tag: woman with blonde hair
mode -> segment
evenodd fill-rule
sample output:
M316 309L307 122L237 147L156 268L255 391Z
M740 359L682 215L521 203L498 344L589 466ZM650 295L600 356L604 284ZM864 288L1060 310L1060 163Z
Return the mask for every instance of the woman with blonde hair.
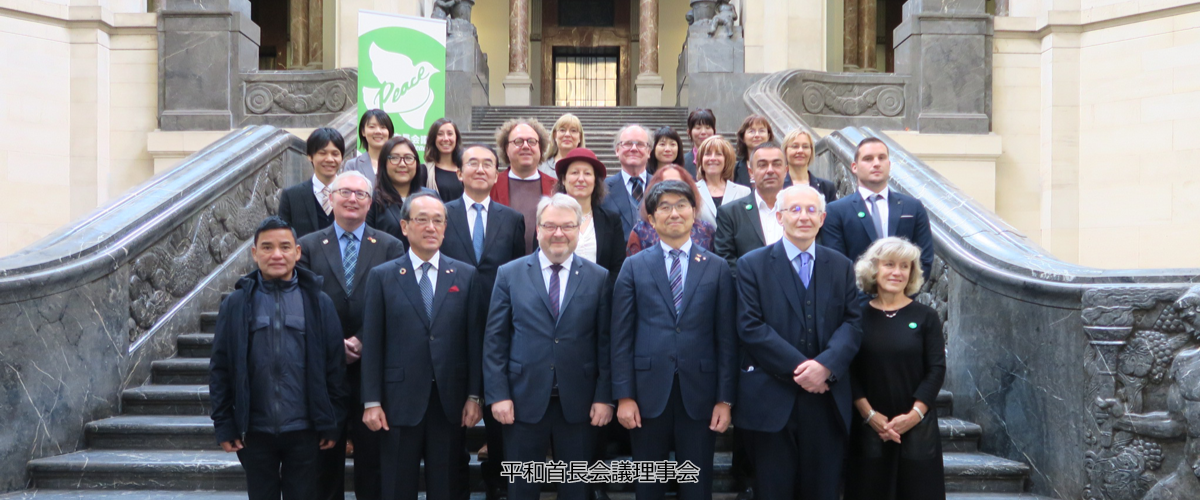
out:
M851 386L855 410L851 434L845 500L944 500L945 496L941 443L935 401L944 379L946 368L942 323L936 311L912 299L922 286L921 249L902 238L886 237L875 241L854 265L859 289L873 297L863 309L861 324L863 335L859 350L851 366Z
M697 186L701 207L699 219L715 225L717 209L725 203L732 202L744 197L751 196L752 192L750 187L733 182L736 160L734 147L722 136L711 136L698 146L696 156L699 163L697 167Z
M539 171L553 178L557 178L557 162L565 158L575 148L585 147L583 129L580 119L574 114L566 113L557 120L550 132L551 140L544 161L539 166Z
M825 196L827 204L837 200L837 193L836 186L832 181L812 175L810 168L815 157L815 143L809 132L797 128L786 135L782 144L784 150L785 158L789 170L783 184L785 188L797 183L809 185Z

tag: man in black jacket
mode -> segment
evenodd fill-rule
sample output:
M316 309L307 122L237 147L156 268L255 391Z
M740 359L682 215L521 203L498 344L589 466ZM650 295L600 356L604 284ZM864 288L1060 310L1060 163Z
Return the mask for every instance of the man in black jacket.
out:
M267 217L255 232L252 255L259 269L240 279L234 292L221 303L210 364L210 398L217 441L226 452L236 452L246 474L249 499L309 499L316 490L319 449L331 449L340 437L345 404L344 373L344 349L340 323L331 299L321 291L323 279L295 265L301 254L294 232L280 217Z
M312 164L314 174L312 178L284 189L280 196L279 217L288 223L299 237L330 226L333 222L332 181L341 168L345 146L343 137L336 129L325 127L315 130L306 140L306 153Z

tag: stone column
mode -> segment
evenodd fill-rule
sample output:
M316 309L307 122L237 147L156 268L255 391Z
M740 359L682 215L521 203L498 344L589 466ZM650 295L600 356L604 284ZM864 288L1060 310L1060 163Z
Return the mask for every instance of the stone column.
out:
M895 31L895 73L911 77L906 92L906 108L917 112L917 130L922 133L956 133L985 134L990 131L992 91L992 19L984 10L984 0L909 0L903 7L903 20Z
M859 68L858 61L858 56L859 52L858 47L858 22L859 18L858 11L858 0L844 0L844 24L843 57L843 71L854 71Z
M511 106L527 106L532 103L533 93L533 82L529 73L530 41L530 0L510 0L509 45L509 73L502 82L505 89L505 104Z
M636 106L662 106L662 95L665 82L658 72L658 0L640 0L639 9L639 73L634 83L636 90Z
M858 26L858 67L865 71L875 71L876 57L876 44L877 20L876 0L858 0L859 4L858 13L859 17Z
M290 19L288 37L287 68L292 69L304 68L309 62L308 42L309 38L309 0L289 0L288 7Z

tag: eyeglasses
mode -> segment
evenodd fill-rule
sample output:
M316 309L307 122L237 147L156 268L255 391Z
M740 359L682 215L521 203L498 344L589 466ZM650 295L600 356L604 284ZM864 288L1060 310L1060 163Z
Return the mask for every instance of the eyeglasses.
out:
M416 160L416 156L410 154L406 155L390 155L386 157L390 164L397 165L402 163L407 164L413 164Z
M365 201L371 197L370 193L360 190L352 190L347 188L344 188L333 191L344 198L349 198L353 196L355 198L359 201Z
M549 234L553 234L560 230L562 230L564 234L569 234L579 229L579 224L573 224L560 225L550 224L540 224L539 226L541 229Z
M694 210L692 204L686 200L684 200L673 205L665 203L659 204L656 209L657 212L664 215L669 215L672 211L677 212L680 214L684 214Z
M537 147L540 142L538 138L517 138L509 141L508 144L515 147L521 147L527 145L530 147Z
M815 216L817 214L821 212L816 205L812 205L808 206L796 206L783 210L798 215L802 213L805 213L811 216Z
M646 150L650 147L648 143L640 141L625 141L617 143L618 149L631 149Z
M432 224L435 226L442 226L446 224L446 220L443 218L436 218L418 217L416 218L409 218L410 223L415 224L418 226L426 226Z
M487 160L483 161L474 160L476 161L472 161L464 163L464 167L469 167L475 169L491 169L496 167L496 162Z

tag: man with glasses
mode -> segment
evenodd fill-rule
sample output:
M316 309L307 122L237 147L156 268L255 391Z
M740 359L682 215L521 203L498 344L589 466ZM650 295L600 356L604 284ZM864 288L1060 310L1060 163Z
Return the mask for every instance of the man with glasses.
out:
M497 146L501 162L508 165L508 173L500 178L495 184L490 194L491 198L498 203L509 206L524 216L525 224L525 255L533 251L535 219L537 206L541 197L551 194L556 180L549 176L541 174L537 168L549 145L548 132L535 118L517 118L505 122L496 133Z
M313 130L306 142L306 153L313 167L313 177L283 190L280 198L278 215L295 230L298 238L332 225L333 220L333 205L331 197L332 189L330 185L340 169L345 148L343 136L336 129L324 127Z
M716 435L728 429L735 397L737 363L736 296L732 274L724 260L690 241L690 233L696 217L695 194L685 182L669 180L657 183L645 196L651 223L660 238L660 243L627 259L620 271L613 294L612 347L612 367L613 397L618 400L617 419L630 431L634 461L668 461L673 441L676 462L690 461L699 468L699 482L679 484L680 500L709 500L712 496L712 469ZM660 500L665 497L667 484L658 482L641 482L636 485L637 500Z
M621 167L620 176L611 176L606 179L607 194L602 204L603 207L621 216L624 235L626 240L638 220L639 209L649 177L646 170L651 148L649 131L640 125L630 124L620 129L613 144Z
M444 255L471 264L477 268L483 305L489 303L498 268L503 265L526 254L524 216L513 209L495 202L489 195L498 178L498 156L490 146L472 143L464 148L458 174L464 188L464 196L446 204L447 228L441 250ZM496 500L506 494L504 484L500 477L500 463L504 458L503 436L501 427L485 408L484 421L487 428L487 459L482 462L482 473L487 486L489 500Z
M583 209L575 199L564 193L541 199L537 208L539 251L500 267L488 315L485 342L485 392L496 420L504 426L505 461L545 462L547 450L552 443L555 461L590 461L594 455L595 427L605 426L612 418L609 337L611 314L606 269L575 255ZM509 500L537 500L540 495L540 485L517 477L509 486ZM557 484L559 500L586 500L590 491L587 482ZM505 471L519 475L521 470Z
M417 500L422 460L428 500L458 500L465 497L468 485L464 450L466 429L477 424L482 415L482 339L484 314L474 267L440 253L446 225L446 208L436 194L423 192L408 197L403 208L402 228L411 245L408 253L371 271L366 283L366 301L363 331L362 386L365 424L373 431L381 431L384 499L393 500Z
M786 235L772 245L752 251L738 261L740 368L735 419L748 438L756 471L755 497L766 499L791 499L836 500L839 496L844 453L850 425L851 395L849 368L861 342L860 316L861 302L851 261L836 251L814 243L826 217L824 196L807 184L782 190L777 200L776 221Z
M379 448L376 439L371 437L361 420L362 405L359 398L361 338L365 286L361 286L370 270L379 265L403 255L404 247L396 238L368 226L365 221L372 204L372 184L361 172L349 171L339 175L330 183L334 222L331 226L300 238L298 243L304 250L297 264L323 278L322 291L332 299L342 327L347 367L346 378L348 394L346 432L334 448L322 452L318 499L343 499L347 437L355 446L355 489L357 498L371 500L380 498Z

